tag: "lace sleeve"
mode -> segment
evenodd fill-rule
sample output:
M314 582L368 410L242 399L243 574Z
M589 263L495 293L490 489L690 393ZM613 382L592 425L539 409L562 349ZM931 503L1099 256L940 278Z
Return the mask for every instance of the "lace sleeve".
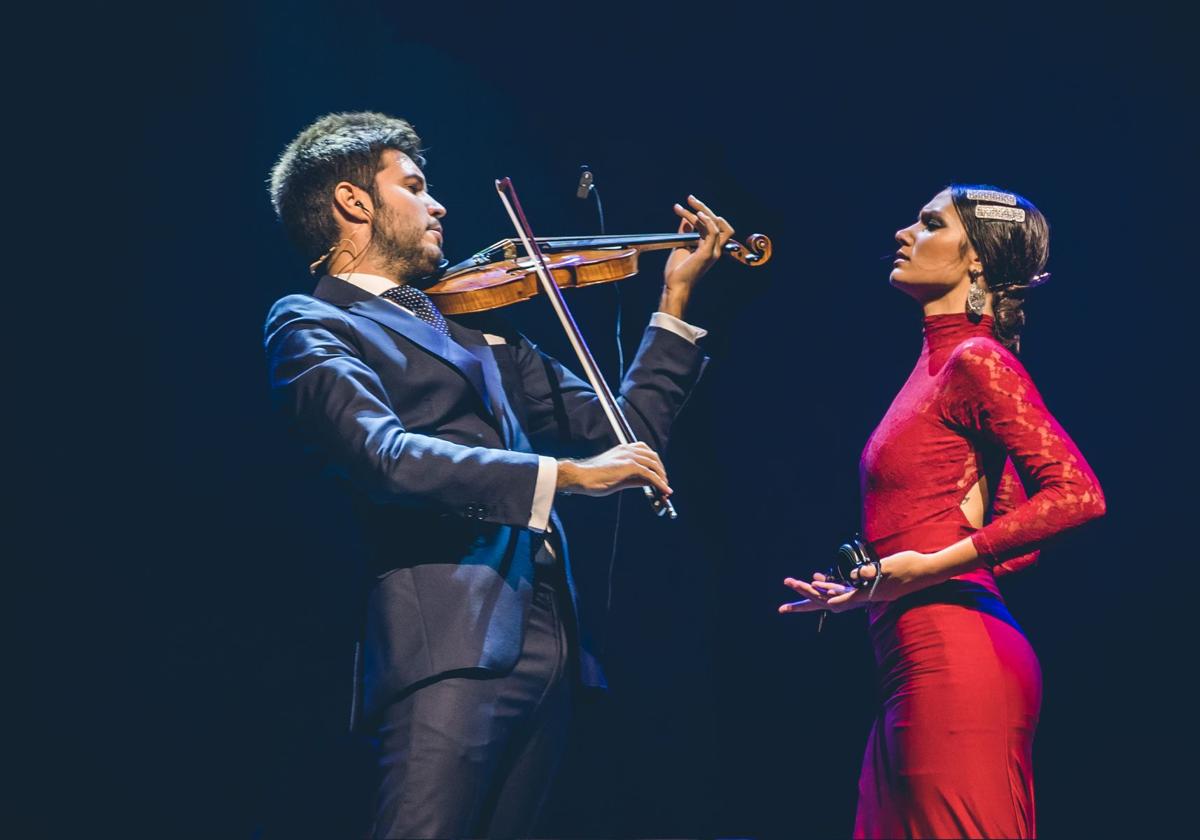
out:
M1006 463L993 498L991 521L1008 514L1025 502L1028 497L1010 458ZM1035 564L1039 556L1039 551L1035 550L1025 554L997 563L993 568L997 576L1000 576L1021 570Z
M1095 475L1071 439L1048 410L1028 374L1013 355L991 339L973 339L962 344L948 362L949 380L944 407L949 420L963 429L995 442L1006 451L1022 483L1034 490L1031 496L975 533L972 538L978 552L990 566L1025 555L1049 538L1104 514L1106 501Z

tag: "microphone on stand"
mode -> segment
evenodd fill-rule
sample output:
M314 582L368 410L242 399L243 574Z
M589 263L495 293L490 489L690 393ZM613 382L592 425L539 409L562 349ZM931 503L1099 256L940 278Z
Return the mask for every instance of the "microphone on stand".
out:
M576 197L580 199L587 199L593 188L594 182L594 177L592 172L588 169L587 165L583 165L581 175L577 186Z

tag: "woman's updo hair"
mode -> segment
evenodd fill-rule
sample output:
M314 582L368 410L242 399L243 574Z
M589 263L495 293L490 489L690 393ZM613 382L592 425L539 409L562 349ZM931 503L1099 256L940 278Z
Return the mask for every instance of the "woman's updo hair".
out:
M993 292L994 332L997 339L1015 353L1019 350L1020 332L1025 322L1023 307L1025 293L1044 282L1047 277L1042 275L1049 253L1049 227L1042 213L1023 196L991 186L953 184L949 187L954 205L963 223L968 241L979 257L988 289Z

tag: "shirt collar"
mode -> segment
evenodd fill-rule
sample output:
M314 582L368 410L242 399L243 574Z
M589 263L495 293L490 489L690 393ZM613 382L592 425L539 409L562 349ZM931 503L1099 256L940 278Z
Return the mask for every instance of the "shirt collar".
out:
M374 295L379 295L390 289L395 288L398 284L388 278L378 275L356 272L351 272L332 275L338 278Z

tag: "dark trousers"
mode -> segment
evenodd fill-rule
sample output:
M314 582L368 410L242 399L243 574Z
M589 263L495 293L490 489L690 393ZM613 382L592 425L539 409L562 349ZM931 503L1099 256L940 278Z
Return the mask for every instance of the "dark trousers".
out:
M532 834L566 741L572 706L569 647L564 621L562 585L549 574L537 575L521 653L512 671L501 676L449 676L417 689L389 706L382 714L377 735L378 785L372 838L518 837Z

